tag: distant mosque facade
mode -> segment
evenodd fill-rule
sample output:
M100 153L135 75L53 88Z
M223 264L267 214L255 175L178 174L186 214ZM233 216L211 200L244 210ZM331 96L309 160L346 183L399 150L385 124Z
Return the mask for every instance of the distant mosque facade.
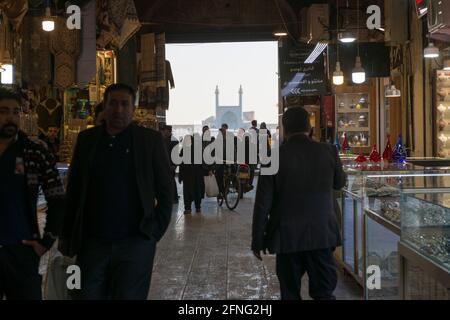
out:
M254 112L243 112L243 89L241 85L238 92L239 96L239 105L235 106L221 106L219 100L219 88L220 87L216 86L215 95L215 116L209 118L202 122L202 126L208 125L212 129L219 129L222 124L226 123L230 130L236 130L240 128L246 129L250 127L250 122L254 119L248 119L254 117Z

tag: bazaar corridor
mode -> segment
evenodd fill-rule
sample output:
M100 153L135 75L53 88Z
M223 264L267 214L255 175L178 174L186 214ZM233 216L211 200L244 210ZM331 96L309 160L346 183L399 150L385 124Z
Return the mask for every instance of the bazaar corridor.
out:
M183 215L182 197L178 205L174 205L172 221L166 234L158 245L154 267L151 286L148 299L190 300L217 299L232 299L266 300L279 299L279 287L275 271L275 256L265 256L263 264L254 258L250 249L252 213L255 191L245 195L235 212L231 212L224 207L219 209L215 199L207 199L202 203L202 214ZM346 275L340 269L339 276L339 282L335 293L337 300L351 300L362 299L363 294L362 290L350 276ZM302 297L308 300L308 281L305 275L302 286ZM182 194L180 185L178 187L179 194Z

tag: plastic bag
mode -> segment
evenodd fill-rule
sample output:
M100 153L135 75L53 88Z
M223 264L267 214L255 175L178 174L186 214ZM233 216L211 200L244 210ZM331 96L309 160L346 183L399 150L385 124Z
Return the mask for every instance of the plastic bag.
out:
M219 188L216 179L214 175L210 175L212 176L208 176L204 177L205 186L205 190L206 196L210 198L215 197L217 197L219 194Z
M47 271L45 279L44 294L44 300L71 300L71 296L68 288L67 287L67 280L69 276L67 273L67 268L71 265L75 265L75 260L64 256L57 250L57 246L53 246L49 253L49 257L48 262Z

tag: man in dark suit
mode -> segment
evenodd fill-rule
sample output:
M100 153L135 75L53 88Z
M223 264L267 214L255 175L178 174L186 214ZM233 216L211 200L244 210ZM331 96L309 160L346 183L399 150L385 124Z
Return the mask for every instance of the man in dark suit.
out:
M261 260L261 251L276 254L276 268L281 290L281 300L300 300L301 277L307 272L309 279L309 294L314 299L334 299L333 293L337 284L337 275L333 252L341 243L340 233L334 209L333 192L344 187L346 179L338 153L334 146L315 142L308 137L310 129L309 116L304 108L292 108L287 110L283 117L283 125L287 142L280 147L279 170L275 176L261 176L258 183L253 220L252 247L255 256Z
M75 149L68 178L67 195L67 212L60 241L60 251L70 257L77 256L77 264L82 271L81 288L74 293L75 299L147 299L150 283L156 244L163 236L170 222L173 196L169 157L161 134L155 131L140 127L132 123L135 106L135 91L126 85L114 84L105 91L104 124L80 133Z

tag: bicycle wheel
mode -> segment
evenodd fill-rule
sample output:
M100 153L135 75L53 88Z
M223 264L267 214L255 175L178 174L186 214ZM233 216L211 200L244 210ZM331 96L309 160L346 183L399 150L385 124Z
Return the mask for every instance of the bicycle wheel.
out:
M238 205L241 193L241 186L240 181L235 175L234 177L230 177L227 182L225 189L225 203L229 210L234 210L237 206Z

